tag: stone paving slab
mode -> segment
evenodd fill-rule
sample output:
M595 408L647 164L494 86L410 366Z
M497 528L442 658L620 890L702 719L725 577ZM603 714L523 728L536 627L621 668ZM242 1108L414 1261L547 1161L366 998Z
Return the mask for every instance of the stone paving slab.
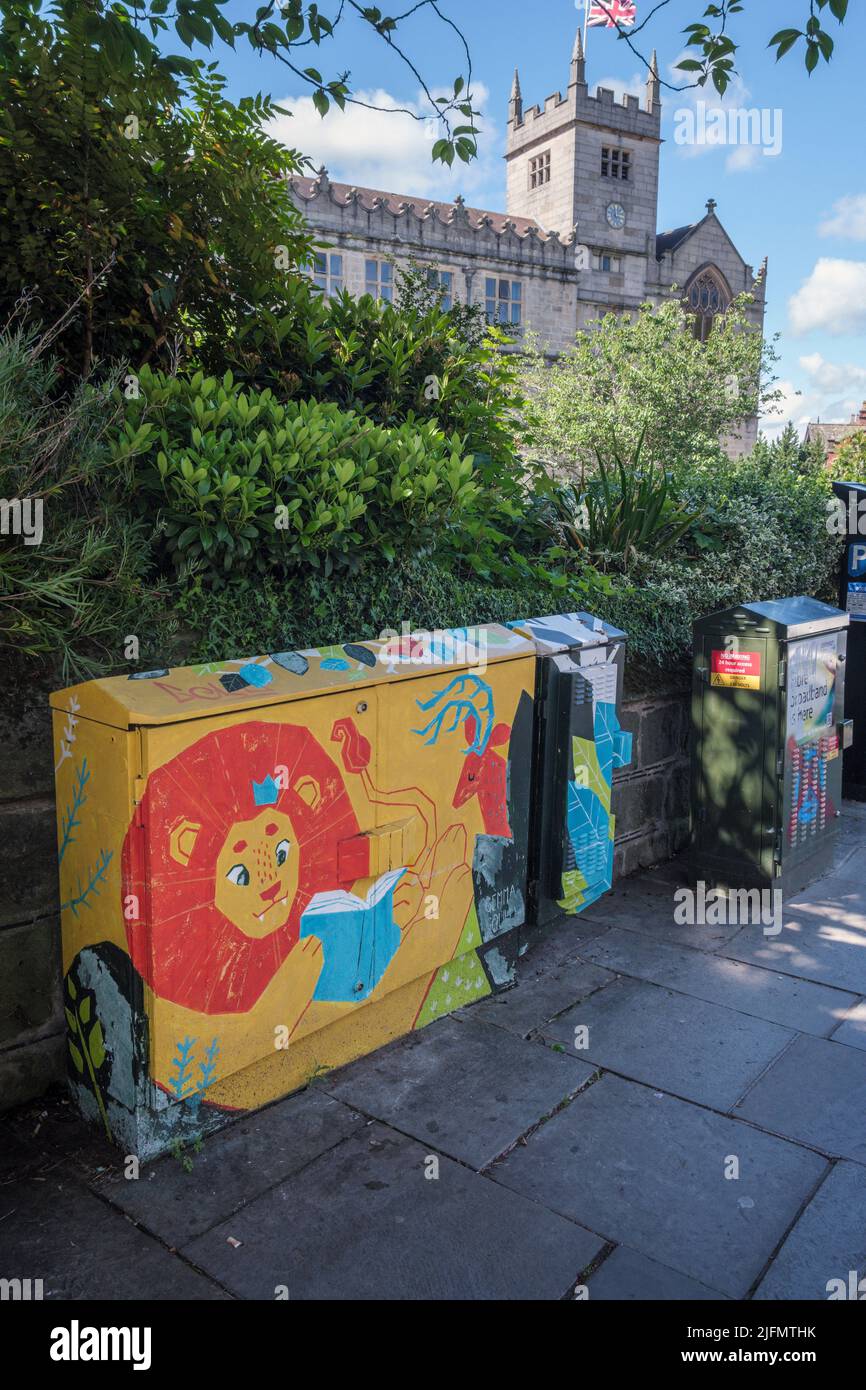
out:
M829 917L861 932L866 932L866 893L858 855L828 877L821 878L786 903L786 910L798 917L823 919Z
M786 1051L749 1091L734 1112L765 1129L813 1146L830 1155L850 1158L866 1164L866 1053L834 1041L803 1035L797 1038Z
M42 1279L44 1299L73 1300L224 1300L230 1296L91 1193L73 1183L56 1180L29 1180L0 1187L0 1277Z
M593 1068L577 1058L552 1052L540 1044L527 1043L488 1023L448 1018L406 1037L321 1079L316 1085L334 1097L479 1170L514 1143L525 1131L583 1086L593 1074Z
M582 949L583 957L608 970L632 976L796 1030L828 1037L857 1001L856 995L722 957L649 940L635 933L612 928L610 932Z
M586 921L582 915L575 918L561 917L543 929L526 933L526 949L519 958L518 967L533 973L541 973L575 959L585 944L602 936L610 929L610 924L599 921Z
M563 1299L603 1246L597 1236L445 1158L439 1158L438 1179L428 1179L430 1148L378 1125L371 1125L185 1248L184 1254L241 1298L273 1300L278 1286L286 1286L291 1300L330 1299L428 1300Z
M496 1181L571 1218L610 1241L631 1248L731 1298L743 1299L825 1172L828 1164L818 1155L730 1118L607 1074L584 1091L490 1171ZM725 1179L725 1165L732 1154L740 1160L740 1179Z
M540 1028L564 1010L583 999L615 978L611 971L578 959L551 968L542 973L532 973L523 962L518 962L518 983L516 987L499 994L489 996L463 1011L461 1016L498 1025L523 1037Z
M575 1054L587 1061L690 1100L727 1111L795 1036L791 1031L774 1024L640 980L620 978L542 1028L544 1039L559 1041L574 1054L575 1027L588 1027L588 1046Z
M589 1301L727 1301L727 1296L624 1246L618 1246L588 1280Z
M703 951L715 951L733 939L739 930L738 925L710 925L692 926L679 924L674 920L676 883L669 884L667 890L640 891L631 887L629 879L625 884L606 895L583 915L596 924L604 923L648 936L653 940Z
M732 941L720 948L719 954L779 972L860 994L866 994L866 923L859 927L843 920L832 907L819 909L815 905L807 911L805 906L793 906L785 912L782 932L776 937L766 938L758 927L744 926Z
M827 1300L832 1292L840 1294L839 1284L827 1287L830 1280L843 1280L845 1298L852 1297L852 1284L859 1302L866 1294L866 1167L841 1161L832 1170L794 1226L754 1295L757 1300Z
M207 1138L198 1154L190 1153L193 1168L188 1173L172 1155L142 1168L138 1180L126 1180L120 1171L99 1179L93 1189L170 1245L179 1246L230 1215L235 1209L297 1171L366 1123L348 1107L314 1090L309 1090L252 1115Z
M860 1001L846 1016L832 1035L832 1040L841 1043L866 1050L866 1001Z

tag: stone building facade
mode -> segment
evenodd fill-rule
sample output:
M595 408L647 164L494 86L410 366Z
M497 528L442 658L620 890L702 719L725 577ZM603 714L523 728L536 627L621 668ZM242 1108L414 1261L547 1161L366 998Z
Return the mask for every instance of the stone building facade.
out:
M767 261L756 276L728 236L710 198L704 217L671 231L657 232L661 114L660 83L654 54L643 100L628 93L618 102L610 89L588 90L581 32L577 34L566 92L549 95L541 106L524 107L518 72L512 86L506 144L507 193L505 213L467 207L461 197L451 204L333 182L323 168L316 177L292 180L294 199L323 241L314 276L326 292L371 293L387 299L393 295L393 267L413 261L426 269L446 299L481 305L492 321L510 323L517 333L533 329L551 356L563 351L586 326L608 311L624 313L674 297L683 298L694 315L695 333L704 339L732 299L745 291L755 296L748 318L763 328ZM735 453L752 447L758 422L751 421L729 445Z

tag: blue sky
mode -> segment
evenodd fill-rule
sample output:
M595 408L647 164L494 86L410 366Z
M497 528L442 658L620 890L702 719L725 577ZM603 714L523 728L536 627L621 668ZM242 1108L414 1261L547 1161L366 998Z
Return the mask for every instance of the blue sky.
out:
M766 109L772 122L781 119L781 151L767 156L758 147L688 147L675 142L676 114L699 99L718 105L714 93L665 91L659 230L698 220L709 197L716 198L719 216L743 255L756 268L769 256L767 330L781 333L779 374L785 398L782 415L763 423L773 433L787 418L802 426L810 418L846 420L866 397L866 179L861 140L866 59L866 7L853 1L844 27L826 21L838 40L836 56L809 77L796 51L778 63L765 45L775 29L801 24L808 13L808 0L749 0L737 22L743 41L736 82L724 106ZM441 0L442 11L461 25L472 53L477 94L484 114L479 161L450 172L430 163L431 128L408 117L353 108L321 119L313 109L302 82L272 58L258 59L245 44L233 54L221 46L215 51L235 97L260 89L269 92L295 114L279 123L278 135L328 168L332 178L401 193L451 198L461 192L470 204L492 210L505 209L503 151L508 98L515 64L519 66L524 102L530 105L567 86L570 52L580 16L573 0ZM423 110L417 79L365 25L347 19L342 34L303 58L329 77L349 68L352 88L377 105L406 105ZM400 26L400 40L437 94L466 66L455 33L423 12ZM672 67L684 51L682 27L701 18L705 0L670 0L635 41L643 53L657 47L662 77L681 85ZM587 71L589 83L639 91L646 77L638 59L611 31L590 31ZM232 0L224 12L231 17L250 14L253 4ZM647 17L654 0L638 0L638 20ZM380 0L383 13L396 13L411 6L401 0L392 9ZM323 0L323 12L335 13L337 0Z

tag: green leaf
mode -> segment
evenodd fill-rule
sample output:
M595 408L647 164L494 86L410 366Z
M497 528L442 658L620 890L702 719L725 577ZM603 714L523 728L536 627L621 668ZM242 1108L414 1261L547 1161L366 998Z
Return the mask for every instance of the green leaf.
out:
M84 1072L84 1061L81 1053L78 1047L71 1039L67 1039L69 1051L76 1069L81 1076Z
M80 1021L85 1025L90 1021L91 1005L91 1000L90 996L84 996L79 1007L79 1013Z
M835 45L832 37L824 31L820 32L817 37L817 41L825 61L830 62Z
M789 31L787 35L778 43L777 54L777 61L783 57L793 46L802 35L797 31ZM770 46L774 46L772 40Z
M88 1050L91 1062L95 1070L98 1070L106 1059L106 1053L101 1023L97 1019L88 1037Z

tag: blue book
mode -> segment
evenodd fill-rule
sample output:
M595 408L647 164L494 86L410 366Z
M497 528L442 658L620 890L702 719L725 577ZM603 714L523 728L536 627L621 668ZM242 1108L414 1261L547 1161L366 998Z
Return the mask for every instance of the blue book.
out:
M399 868L383 875L372 884L365 899L344 890L335 890L316 894L301 917L300 937L316 936L322 943L324 960L313 998L319 1001L359 1002L367 998L382 978L401 942L401 931L393 916L393 891L406 869Z

